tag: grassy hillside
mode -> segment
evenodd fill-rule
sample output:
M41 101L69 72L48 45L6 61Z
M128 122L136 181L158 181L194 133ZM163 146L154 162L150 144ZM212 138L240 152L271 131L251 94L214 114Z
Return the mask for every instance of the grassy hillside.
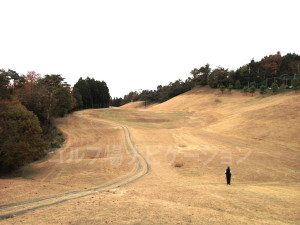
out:
M257 94L253 97L235 91L221 95L219 90L204 87L192 90L163 103L145 108L141 102L131 103L123 107L82 111L57 121L57 125L66 135L66 141L63 149L65 158L63 163L39 162L22 171L30 174L30 178L0 180L2 204L30 199L35 197L92 187L98 184L109 182L132 171L137 164L129 159L120 128L100 122L103 120L115 121L128 126L134 143L151 165L151 172L139 180L127 186L105 192L99 192L94 195L12 218L4 221L8 224L20 224L37 222L41 224L59 223L68 224L100 224L104 221L113 224L268 224L299 224L300 192L299 134L300 130L300 93L290 92L262 97ZM90 165L95 156L89 151L87 147L99 147L106 149L120 144L122 150L123 164L111 167L109 155L101 155L94 164ZM229 164L232 170L232 185L226 186L224 171ZM78 147L79 155L84 153L86 157L79 162L72 160L71 150ZM58 150L50 159L57 159L60 155ZM31 190L23 193L21 190Z
M180 152L176 160L185 165L178 170L181 174L200 176L199 170L204 170L209 180L217 174L223 165L220 161L221 153L230 153L232 160L231 164L236 167L239 175L236 179L242 182L250 181L254 182L279 181L296 182L300 181L299 172L299 156L300 142L299 137L300 125L300 93L288 92L282 94L261 96L257 93L253 96L234 91L222 95L219 90L203 87L205 88L196 88L184 94L178 96L166 102L144 109L135 107L133 112L128 109L125 116L123 110L115 110L113 115L108 119L122 120L122 122L140 129L143 121L144 127L160 128L160 131L151 131L159 136L168 134L170 139L165 145L171 145ZM215 154L217 159L210 162L208 167L198 162L204 163L206 158L204 154ZM184 157L188 154L200 154L197 159ZM158 123L155 119L161 118L164 114L165 120ZM145 131L139 130L137 135Z
M296 140L297 136L297 132L300 128L298 127L300 116L300 93L288 92L283 94L271 95L263 97L258 94L254 96L242 94L238 91L232 91L232 94L225 94L221 95L219 90L207 88L197 88L163 103L155 106L149 110L156 111L177 111L181 110L194 112L197 116L200 123L205 123L204 127L211 130L228 133L236 132L240 135L242 130L244 135L254 138L271 138L287 142L287 140Z

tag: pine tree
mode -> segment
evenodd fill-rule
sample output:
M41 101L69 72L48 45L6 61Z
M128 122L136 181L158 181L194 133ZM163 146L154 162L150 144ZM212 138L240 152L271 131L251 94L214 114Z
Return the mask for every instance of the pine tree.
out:
M278 90L278 86L277 83L273 82L271 88L273 94L277 94Z
M243 94L244 92L247 96L247 94L249 91L248 87L246 85L243 89Z
M241 84L239 80L238 79L235 83L235 87L238 89L240 89L241 88Z
M222 83L219 87L220 90L222 94L223 94L225 90L225 87Z
M292 84L292 88L295 92L296 94L297 89L298 91L299 85L299 81L297 79L293 79L291 83Z
M255 94L256 88L253 83L250 88L250 92L252 95L253 96L254 92Z
M232 85L232 84L229 84L228 87L228 91L230 94L233 86Z
M260 93L263 97L266 92L266 86L262 85L261 87L260 85Z
M283 92L285 90L285 86L283 82L280 87L280 92Z

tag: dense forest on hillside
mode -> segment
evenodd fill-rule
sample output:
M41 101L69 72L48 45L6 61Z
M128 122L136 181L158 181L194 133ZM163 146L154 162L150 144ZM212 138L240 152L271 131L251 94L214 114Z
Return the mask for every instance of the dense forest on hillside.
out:
M109 90L105 82L89 78L83 79L81 77L72 89L65 81L61 75L46 75L42 77L39 73L31 71L24 75L20 75L16 72L10 69L6 71L2 69L0 72L0 172L7 172L15 169L27 163L40 158L47 154L47 149L60 147L63 140L62 134L56 129L53 122L56 117L62 117L68 113L78 109L108 107L110 98Z
M240 89L244 92L253 92L255 89L260 88L261 93L264 93L266 88L270 87L275 93L277 87L285 88L293 86L297 90L299 83L294 81L294 85L292 84L294 79L299 80L300 68L300 55L288 53L283 57L280 52L275 53L277 54L266 56L259 61L252 60L247 64L240 67L234 71L220 67L212 69L209 64L191 70L191 76L184 81L179 79L164 86L159 85L156 90L144 90L140 92L134 91L130 92L122 98L115 98L111 100L111 106L119 106L130 102L139 100L149 102L163 102L168 100L191 89L198 84L203 86L208 85L212 88L219 88L223 92L225 88L232 89Z

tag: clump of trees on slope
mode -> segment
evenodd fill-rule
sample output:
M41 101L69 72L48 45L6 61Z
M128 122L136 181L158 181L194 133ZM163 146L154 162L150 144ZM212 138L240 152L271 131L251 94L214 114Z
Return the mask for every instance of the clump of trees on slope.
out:
M42 138L42 130L40 126L39 121L37 117L34 113L27 110L18 105L2 105L0 113L0 171L10 171L19 167L27 163L45 156L46 152L46 142Z
M8 172L46 155L48 147L55 148L60 146L63 140L62 134L56 129L53 122L56 117L62 117L72 111L84 108L93 108L108 107L110 98L109 90L105 82L87 78L84 81L81 77L73 89L66 83L61 75L46 75L42 77L39 73L31 71L24 75L20 75L11 69L6 71L2 69L0 72L0 172Z
M165 86L159 85L156 90L144 90L140 92L131 92L122 98L115 98L111 100L111 105L115 106L119 106L128 102L140 100L150 102L163 102L169 100L169 99L187 91L197 85L201 85L203 86L208 85L212 88L220 88L222 94L226 88L231 91L231 89L241 89L246 93L250 91L252 95L257 88L262 88L261 93L266 93L265 89L273 85L275 92L275 84L279 87L291 86L295 91L299 86L300 62L300 56L294 53L293 54L289 53L284 56L282 56L280 52L275 53L277 54L266 56L259 61L252 60L247 64L242 66L235 70L229 70L222 67L219 67L212 69L209 64L191 70L191 76L184 81L178 80L172 82Z
M76 99L78 104L77 108L81 109L84 108L102 108L109 107L110 99L109 89L104 81L98 81L92 78L92 79L88 77L88 78L84 79L80 78L78 81L74 86L73 90L75 94L74 95Z

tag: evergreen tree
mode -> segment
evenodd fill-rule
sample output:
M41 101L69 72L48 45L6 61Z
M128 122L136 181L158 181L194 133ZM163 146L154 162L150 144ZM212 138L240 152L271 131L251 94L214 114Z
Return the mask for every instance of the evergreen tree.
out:
M254 92L255 94L256 88L254 84L253 83L250 88L250 92L252 95L253 96Z
M225 87L222 83L219 87L220 90L222 94L223 94L225 90Z
M249 91L248 87L246 85L243 89L243 94L244 92L247 96L247 94Z
M285 84L283 82L280 87L280 92L283 92L285 89Z
M232 84L229 84L228 87L228 91L230 94L233 86L232 85Z
M69 88L61 86L59 86L54 92L54 97L56 100L56 104L54 110L54 112L55 116L59 116L62 117L66 114L69 113L72 108L72 97Z
M77 101L78 106L77 106L80 110L83 106L83 102L82 97L79 91L75 86L73 89L73 95L74 97Z
M205 64L207 65L200 67L199 71L200 73L199 77L200 79L200 85L204 86L207 85L207 81L209 76L211 72L211 69L209 64Z
M278 91L278 87L277 83L273 82L271 88L273 94L276 94Z
M298 91L299 85L299 81L297 79L293 79L291 83L292 84L292 88L295 92L296 94L297 89Z
M76 84L75 83L74 88L76 88L80 94L82 98L83 106L85 108L91 108L92 106L92 99L90 87L87 81L80 78Z
M260 85L260 94L263 96L266 92L266 86L262 85L261 87Z
M239 80L238 79L235 83L235 87L238 89L240 89L241 88L241 84Z

